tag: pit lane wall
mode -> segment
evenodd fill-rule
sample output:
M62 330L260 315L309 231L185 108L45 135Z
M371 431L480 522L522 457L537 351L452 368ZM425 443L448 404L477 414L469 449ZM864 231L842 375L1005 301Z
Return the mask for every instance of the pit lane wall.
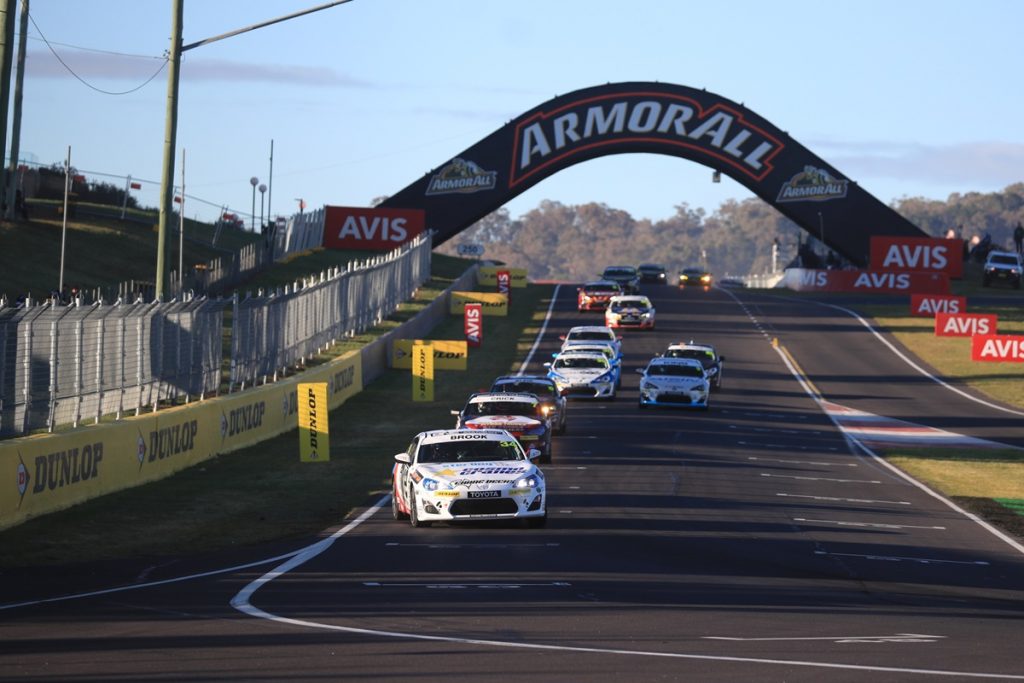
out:
M64 509L93 498L157 480L213 457L250 446L297 428L297 383L302 382L327 382L329 410L334 410L384 372L391 356L391 345L395 339L424 336L447 316L450 293L476 280L475 266L414 318L360 350L353 351L329 363L308 370L290 378L237 393L106 424L92 425L63 433L32 436L0 442L0 529L12 527L29 519Z

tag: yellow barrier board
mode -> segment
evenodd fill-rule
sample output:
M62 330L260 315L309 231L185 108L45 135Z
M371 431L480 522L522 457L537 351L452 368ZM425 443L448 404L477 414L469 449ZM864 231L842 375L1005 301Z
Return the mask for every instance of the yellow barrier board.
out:
M329 417L326 382L298 383L297 393L300 398L298 402L298 430L301 462L325 462L330 460L329 431Z
M392 367L398 369L411 369L414 345L423 344L433 348L434 370L467 370L468 346L466 341L442 340L408 340L404 339L395 341L392 348Z
M524 268L511 268L503 266L481 266L477 272L477 281L478 285L496 288L497 284L496 272L501 271L509 271L511 280L511 286L514 288L525 288L527 285L527 278L528 270Z
M416 402L432 402L434 398L434 358L431 346L420 344L415 344L412 349L412 362L411 366L412 386L412 400Z
M482 304L482 313L486 316L508 316L508 296L504 294L479 292L466 292L452 291L450 302L450 314L463 316L466 302L478 302Z
M26 437L0 441L0 470L18 485L0 486L0 530L31 518L59 510L95 497L156 480L214 456L247 447L295 428L298 410L297 387L300 379L326 383L327 403L332 410L363 389L361 355L357 350L339 359L278 383L111 423L87 426L65 433Z

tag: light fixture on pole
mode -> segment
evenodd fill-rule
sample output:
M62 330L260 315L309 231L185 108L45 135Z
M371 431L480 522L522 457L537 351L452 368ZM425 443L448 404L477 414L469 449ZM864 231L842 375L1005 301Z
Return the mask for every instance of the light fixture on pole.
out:
M251 223L251 231L254 232L255 230L255 196L256 188L259 183L258 178L254 176L250 178L250 183L253 189L252 192Z
M721 181L721 172L717 170L715 170L714 172L713 170L712 181L714 183L720 183Z
M267 190L267 184L260 184L258 189L259 189L261 196L261 212L260 216L261 226L261 233L265 231L264 214L264 201L265 193Z

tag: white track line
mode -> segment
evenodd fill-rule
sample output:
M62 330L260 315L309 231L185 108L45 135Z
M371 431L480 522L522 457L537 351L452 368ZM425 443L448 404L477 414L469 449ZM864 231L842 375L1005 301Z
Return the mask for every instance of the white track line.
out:
M542 325L531 348L516 374L521 375L525 374L526 369L531 361L545 333L553 312L554 307L562 285L558 283L553 291L551 301Z
M941 494L935 491L888 462L852 434L846 432L837 420L821 407L822 399L810 386L805 378L791 363L781 345L772 347L808 396L818 404L833 423L856 448L910 484L982 527L1020 553L1024 555L1024 546L1009 536L976 515L963 509ZM949 385L932 375L908 358L886 340L856 313L842 307L829 304L819 304L845 312L861 321L864 326L889 349L920 373L954 392L977 402L1003 411L1024 416L1024 412L1009 410L973 397ZM722 289L746 312L746 307L735 294L727 289Z

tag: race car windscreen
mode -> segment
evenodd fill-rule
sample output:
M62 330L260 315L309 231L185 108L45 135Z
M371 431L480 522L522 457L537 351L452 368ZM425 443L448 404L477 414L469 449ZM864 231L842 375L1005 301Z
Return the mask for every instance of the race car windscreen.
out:
M647 373L650 376L662 376L691 377L698 378L703 375L701 369L695 366L687 365L680 365L658 364L649 367Z
M629 309L648 310L649 306L643 302L639 301L630 301L626 302L616 302L611 306L612 312L618 312Z
M582 290L587 294L607 293L619 291L619 288L605 285L604 286L592 285L585 285Z
M536 404L528 402L504 401L493 401L491 402L479 402L470 404L467 409L467 414L476 416L483 415L499 415L534 416L538 413Z
M461 440L457 441L435 443L420 445L416 459L418 463L479 462L486 461L524 460L522 453L514 441L482 440Z
M596 357L582 357L580 358L559 358L555 360L554 367L559 368L590 369L599 369L607 367L607 362L600 358Z
M539 397L552 396L556 393L555 387L551 384L536 382L510 382L499 384L495 387L496 391L515 393L532 393Z
M567 340L600 340L607 341L612 339L612 337L608 332L600 331L581 331L579 332L571 333L567 336Z
M714 354L709 351L705 351L697 349L674 349L667 352L664 356L674 358L690 358L699 360L706 368L714 364Z
M630 278L636 276L636 271L629 269L608 269L603 272L604 277L615 278Z

